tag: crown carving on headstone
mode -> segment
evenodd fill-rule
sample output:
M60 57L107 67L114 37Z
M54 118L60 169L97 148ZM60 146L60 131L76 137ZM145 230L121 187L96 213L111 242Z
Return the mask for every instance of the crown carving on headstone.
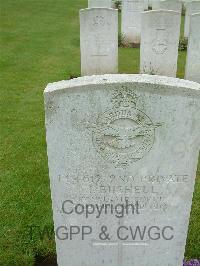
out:
M114 107L136 107L137 101L139 97L133 91L129 89L125 86L122 86L122 88L117 90L114 94L112 100L112 104L113 102Z

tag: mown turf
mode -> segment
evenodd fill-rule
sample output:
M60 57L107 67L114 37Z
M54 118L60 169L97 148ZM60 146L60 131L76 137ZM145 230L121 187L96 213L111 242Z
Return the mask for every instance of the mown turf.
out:
M80 75L79 26L78 10L87 6L87 0L0 0L1 10L1 106L1 148L0 209L1 215L0 226L0 265L33 265L35 258L37 257L55 254L55 247L52 232L52 216L48 173L45 138L43 98L43 91L47 83ZM188 258L200 257L200 227L199 220L200 184L198 176L196 184L186 254ZM139 49L119 48L119 73L138 73L139 67ZM181 52L179 58L178 77L184 77L185 52ZM38 227L34 228L31 235L30 226L38 226L42 230L45 225L50 236L40 241Z

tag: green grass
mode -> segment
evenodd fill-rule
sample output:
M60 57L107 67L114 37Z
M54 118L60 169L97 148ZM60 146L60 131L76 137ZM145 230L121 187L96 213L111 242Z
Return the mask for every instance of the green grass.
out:
M1 216L0 227L0 265L33 265L35 256L55 254L55 247L53 239L41 241L36 233L31 240L28 227L32 225L41 226L53 226L48 173L45 138L43 96L43 91L47 83L68 78L72 75L80 75L79 26L78 10L87 6L87 0L0 0L1 10L1 117L1 167L0 190L1 194L0 207ZM200 257L200 225L198 221L200 208L200 184L198 176L196 184L186 251L187 258ZM138 73L139 67L139 49L119 48L119 73ZM185 52L179 54L178 77L184 77Z

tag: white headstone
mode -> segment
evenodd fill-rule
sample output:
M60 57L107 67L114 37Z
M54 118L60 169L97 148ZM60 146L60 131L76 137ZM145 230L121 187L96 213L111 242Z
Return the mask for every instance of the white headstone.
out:
M186 10L185 15L185 22L184 33L184 37L188 38L189 34L190 24L190 16L193 14L200 12L200 1L194 1L187 3L185 6Z
M182 11L182 2L180 1L170 0L166 0L164 1L159 1L157 6L153 9L158 10L158 9L169 10L176 11L181 13Z
M185 78L190 80L195 81L200 83L200 13L196 13L198 14L191 15L190 22L190 30L188 42L187 56L186 67L186 73Z
M144 0L144 11L147 11L149 7L149 0Z
M107 8L111 8L112 6L112 0L88 0L88 8L103 7Z
M81 75L90 75L112 73L118 73L118 11L113 9L101 8L93 8L89 9L80 10L80 32L81 54Z
M198 1L200 0L184 0L182 1L184 5L184 7L185 7L187 3L195 1L199 2Z
M141 36L140 59L140 71L141 73L161 75L176 77L178 54L178 50L180 29L181 19L181 14L177 12L164 10L159 10L155 11L144 12L142 15L142 29Z
M59 266L131 266L136 265L161 266L182 266L196 173L200 141L200 84L188 81L165 77L144 75L104 75L102 76L85 77L69 81L63 81L47 85L45 92L46 124L49 172L51 183L51 192L53 204L54 223L56 235L57 257ZM120 205L127 203L127 209ZM102 210L100 215L98 211Z
M141 28L141 14L144 10L144 1L142 0L122 0L122 27L121 29L123 37L125 42L131 44L139 44L140 42Z

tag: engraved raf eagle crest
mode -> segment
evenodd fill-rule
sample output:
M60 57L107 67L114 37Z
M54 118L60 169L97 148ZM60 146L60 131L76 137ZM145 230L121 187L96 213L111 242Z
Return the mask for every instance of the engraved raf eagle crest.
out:
M137 109L137 104L138 96L132 91L123 86L122 89L117 91L113 96L112 101L113 105L113 109L108 109L103 113L99 115L95 125L93 128L93 143L100 155L107 161L114 164L116 168L117 167L125 167L132 163L136 162L144 157L146 153L150 151L154 143L155 135L155 130L160 124L153 123L151 119L143 112Z
M152 45L152 50L157 54L164 54L168 47L167 48L168 43L167 34L165 29L157 29L156 32L156 38L153 40Z

